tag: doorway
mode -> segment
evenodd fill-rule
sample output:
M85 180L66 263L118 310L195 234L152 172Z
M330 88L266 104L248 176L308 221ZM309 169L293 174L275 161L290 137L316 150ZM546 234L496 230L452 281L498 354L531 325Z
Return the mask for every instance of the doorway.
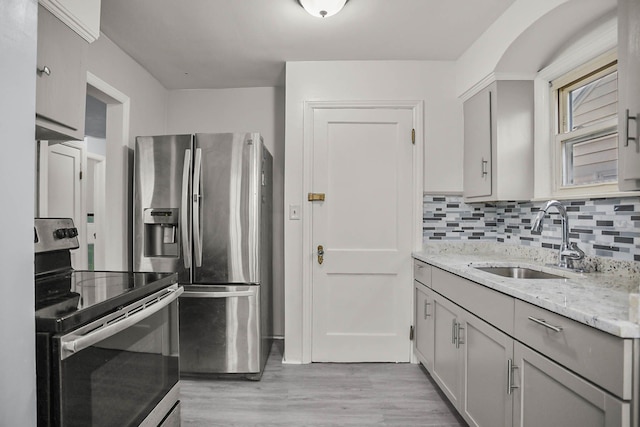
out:
M91 73L87 73L87 110L85 128L86 137L84 141L57 142L39 141L37 159L36 215L41 217L54 216L72 217L79 232L79 249L72 265L76 269L86 269L127 271L130 264L129 198L130 194L129 153L129 120L130 102L128 97ZM73 208L57 209L56 204L72 203L80 205ZM55 173L57 182L50 182L50 173ZM49 171L51 155L58 156L53 158L53 170ZM79 164L71 160L74 156L79 160ZM64 170L56 172L58 166L62 166ZM77 150L72 156L69 150ZM53 201L51 211L49 201Z

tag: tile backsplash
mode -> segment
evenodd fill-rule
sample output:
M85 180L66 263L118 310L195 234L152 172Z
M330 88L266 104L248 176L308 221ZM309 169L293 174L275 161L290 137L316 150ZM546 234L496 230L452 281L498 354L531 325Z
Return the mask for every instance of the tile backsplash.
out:
M561 241L561 220L553 207L544 221L542 233L532 233L531 225L536 214L546 202L527 202L465 203L462 196L432 195L425 194L423 198L423 242L442 240L452 241L459 240L490 241L526 246L557 249ZM563 201L569 216L570 240L576 242L587 255L609 258L622 261L640 261L640 196L636 197L574 200Z

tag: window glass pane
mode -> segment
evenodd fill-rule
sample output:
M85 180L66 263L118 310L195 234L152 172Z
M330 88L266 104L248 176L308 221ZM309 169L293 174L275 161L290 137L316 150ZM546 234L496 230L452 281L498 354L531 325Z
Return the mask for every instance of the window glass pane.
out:
M618 158L617 141L618 132L612 131L606 134L592 135L585 137L563 140L563 161L564 165L563 182L564 186L609 182L615 182L617 179L617 162Z
M567 108L567 121L568 125L567 130L571 131L589 126L595 125L612 117L616 117L617 111L617 71L611 73L571 90L567 94L567 100L569 108Z

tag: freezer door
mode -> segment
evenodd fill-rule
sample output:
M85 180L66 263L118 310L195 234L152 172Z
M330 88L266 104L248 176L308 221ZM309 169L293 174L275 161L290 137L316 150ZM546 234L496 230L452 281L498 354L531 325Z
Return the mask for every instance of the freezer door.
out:
M262 139L258 133L227 133L225 134L196 134L195 139L194 175L192 200L193 218L194 260L193 283L200 284L244 283L259 283L260 223L262 184Z
M134 211L133 266L135 271L152 272L177 272L181 283L189 282L191 265L191 206L192 136L188 135L136 137L134 171Z
M233 373L258 374L262 368L261 358L262 339L260 324L260 286L255 285L225 286L220 285L208 286L188 285L180 298L179 325L180 355L180 375Z

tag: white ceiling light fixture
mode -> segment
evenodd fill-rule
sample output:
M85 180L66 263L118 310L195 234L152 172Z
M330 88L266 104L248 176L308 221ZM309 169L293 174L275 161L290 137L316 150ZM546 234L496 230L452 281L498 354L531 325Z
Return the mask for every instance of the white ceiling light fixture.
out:
M329 17L338 13L344 6L348 0L298 0L301 6L310 14L315 17L322 18Z

